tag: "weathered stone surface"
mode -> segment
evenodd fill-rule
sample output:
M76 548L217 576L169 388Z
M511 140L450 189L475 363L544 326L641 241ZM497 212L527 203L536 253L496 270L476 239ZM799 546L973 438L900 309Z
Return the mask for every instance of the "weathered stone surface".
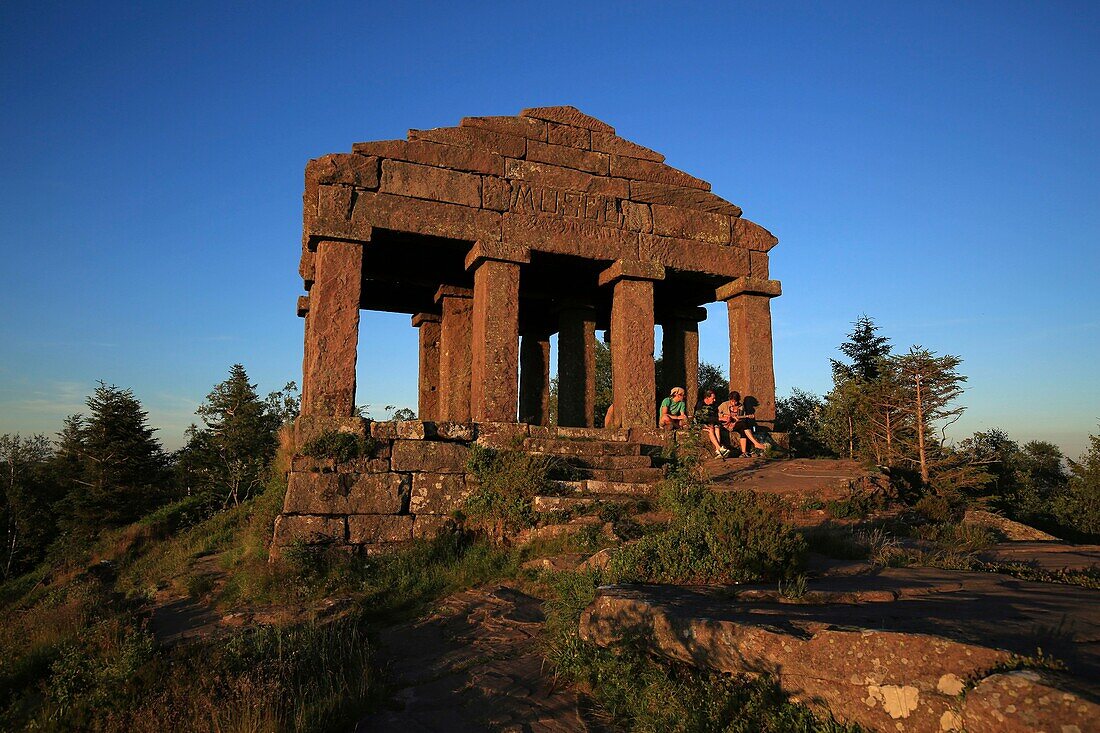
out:
M522 180L541 187L550 187L584 193L588 193L620 198L626 198L629 190L628 181L618 178L609 178L590 174L581 170L545 162L514 159L505 159L505 177L509 179ZM512 210L522 211L523 198L517 198L518 187L513 184L513 195Z
M412 533L414 518L410 515L364 514L356 515L348 515L348 542L355 544L372 544L406 542L412 539Z
M536 141L529 141L527 151L527 160L541 162L568 168L573 168L597 175L604 176L608 175L609 169L609 158L607 154L592 152L568 146L540 143Z
M345 433L359 437L366 437L370 428L367 420L357 417L300 414L295 420L294 427L294 445L299 449L303 448L309 443L323 434L329 432Z
M653 357L654 349L653 280L623 279L614 280L613 300L611 316L611 342L614 425L609 427L634 427L651 426L655 423L653 398L656 386Z
M518 386L516 379L519 366L518 326L520 270L518 263L484 259L474 270L474 293L471 323L471 416L474 421L515 421L517 416Z
M410 440L397 440L394 444L391 462L394 471L409 472L459 473L464 473L469 449L462 444L449 442Z
M1058 538L1047 533L990 511L974 509L968 509L963 519L964 523L990 527L1003 534L1006 540L1032 543L1041 542L1057 542Z
M375 421L370 424L370 433L372 437L378 440L392 440L398 437L397 432L397 423L394 421Z
M382 193L363 192L356 197L351 215L350 229L345 230L354 233L369 225L382 228L428 235L448 237L472 241L500 239L500 213L450 203L422 200Z
M749 259L749 251L742 248L677 238L646 234L640 234L639 239L639 259L656 261L668 268L689 272L700 272L727 277L740 277L748 274L750 268Z
M647 181L677 186L681 186L709 191L711 187L709 183L667 165L650 161L616 155L612 155L610 161L610 175L617 178Z
M455 522L450 516L422 514L415 517L412 530L412 535L414 539L430 539L455 527Z
M410 512L417 515L431 514L438 515L448 515L459 509L472 490L467 484L464 474L452 473L413 473Z
M494 176L486 176L482 182L482 208L503 212L508 210L511 200L511 185L508 180Z
M778 239L762 226L743 218L732 218L731 239L733 244L752 250L767 252L778 243Z
M741 277L717 289L715 295L716 300L725 301L741 295L755 295L771 297L778 297L782 291L780 282L775 280L765 280L752 277Z
M446 421L466 422L470 420L471 369L470 364L472 301L472 291L468 289L441 288L435 300L441 303L442 313L439 353L439 381L442 392L439 405L440 417Z
M390 471L390 462L388 457L377 457L375 458L358 458L350 461L342 462L337 465L337 470L342 473L385 473Z
M503 156L479 149L422 141L391 140L385 141L357 143L353 145L354 152L439 167L498 176L503 174Z
M770 428L775 418L775 393L774 370L772 360L772 334L770 304L770 295L741 294L727 300L730 340L730 387L741 392L746 412L754 414L758 422Z
M519 418L520 422L537 425L549 424L550 416L550 345L549 336L529 334L522 334L520 342L520 369Z
M756 251L749 251L749 262L750 266L749 273L751 277L765 280L769 280L769 256L766 252Z
M439 394L440 374L440 356L441 316L433 313L422 313L413 315L413 326L418 328L419 361L418 366L418 417L422 420L434 421L440 418Z
M527 246L533 250L607 260L637 258L639 234L604 226L600 226L594 222L581 219L555 219L517 214L503 214L503 236L506 241Z
M481 179L477 175L424 165L390 160L382 162L382 175L379 189L381 192L423 199L442 201L472 207L481 207Z
M718 244L728 244L730 240L730 216L659 204L651 205L653 220L653 230L655 234L671 237L680 237Z
M649 233L653 232L653 213L648 205L624 200L620 203L624 225L628 230L644 233Z
M584 149L591 149L591 140L592 132L588 129L548 122L546 142L555 145L564 145ZM530 159L530 146L527 154ZM529 120L532 118L518 118Z
M409 140L426 140L434 142L482 149L510 157L520 158L525 155L527 139L525 138L477 127L453 127L427 130L409 130L408 134Z
M555 106L524 109L520 114L521 117L535 118L610 134L615 134L615 129L609 125L584 113L572 106Z
M655 151L649 149L613 134L593 131L591 135L591 148L596 151L623 156L637 158L662 163L665 159L663 155Z
M279 547L286 546L296 542L313 543L332 541L345 542L345 522L344 517L323 516L294 516L282 515L276 518L274 528L273 545Z
M623 258L615 261L599 275L598 283L602 286L624 279L635 280L646 280L653 281L665 279L665 269L658 263L651 260L642 260Z
M532 437L523 441L523 448L529 451L564 456L586 456L597 458L624 456L638 457L640 453L639 444L618 440L588 439L569 439L561 437L550 439L544 439ZM559 428L559 437L561 433Z
M595 424L595 399L596 393L595 370L596 349L595 334L595 309L590 307L576 307L563 310L559 315L558 364L559 393L558 416L559 425L577 429L592 428Z
M377 157L353 154L331 154L309 161L306 174L307 179L313 179L319 184L340 184L373 189L379 186L379 162Z
M488 241L475 243L471 248L465 259L464 263L467 270L472 270L486 260L495 260L508 263L525 264L530 262L530 248L516 245L509 242Z
M409 482L403 477L393 473L348 474L334 473L307 473L291 472L283 509L287 514L341 514L364 513L395 513L403 510L409 494Z
M494 132L541 141L547 141L547 123L542 120L531 118L507 116L483 116L479 117L466 117L461 120L460 126L480 128Z
M739 207L710 192L696 188L645 181L631 180L630 185L630 198L635 201L656 204L670 205L691 209L728 215L732 217L739 217L742 212Z
M1028 670L992 675L980 681L974 689L967 692L962 719L967 733L1036 733L1040 731L1055 733L1083 733L1094 730L1100 720L1100 705L1068 688L1065 682L1048 673Z
M359 303L361 292L362 244L324 240L317 244L315 281L311 291L311 309L306 319L303 378L302 411L307 414L338 416L351 416L354 410L359 317Z
M528 425L523 423L503 422L481 422L476 427L476 440L479 445L496 448L506 448L523 441L528 434Z

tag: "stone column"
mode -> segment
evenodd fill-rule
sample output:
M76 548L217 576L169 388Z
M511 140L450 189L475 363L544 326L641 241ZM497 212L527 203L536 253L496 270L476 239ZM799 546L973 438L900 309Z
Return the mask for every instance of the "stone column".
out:
M429 313L419 313L412 316L412 326L419 329L419 360L418 381L419 385L418 418L422 421L439 421L441 412L439 402L441 318L439 314Z
M523 334L520 340L520 372L519 417L520 422L536 425L549 425L550 377L550 343L548 335L534 334Z
M466 267L474 276L471 340L472 379L471 384L471 417L476 422L517 422L518 400L519 343L518 330L520 264L529 261L529 250L499 242L478 242L466 257Z
M595 309L589 306L572 306L564 309L559 316L558 357L558 424L567 427L591 427L595 426L596 370Z
M438 395L438 419L445 421L470 422L471 366L470 355L472 303L473 293L472 289L445 285L438 289L434 300L441 305L441 315L439 346L439 379L438 386L442 394Z
M775 386L773 362L770 299L781 294L780 281L748 277L741 277L716 290L716 300L727 302L729 321L730 347L730 389L739 391L746 406L751 409L755 406L756 420L768 428L774 427L775 411Z
M689 410L693 410L698 400L698 350L699 346L698 323L706 318L706 308L677 309L662 318L662 371L660 383L661 395L665 397L674 386L682 386L685 390L685 401Z
M654 427L656 422L654 351L654 315L653 282L664 279L664 267L655 262L645 261L619 260L600 275L599 285L614 284L611 320L611 345L614 421L618 427Z
M317 244L314 260L314 280L310 289L309 304L306 320L303 371L303 396L301 411L303 415L350 417L355 411L356 364L362 277L363 244L321 239Z

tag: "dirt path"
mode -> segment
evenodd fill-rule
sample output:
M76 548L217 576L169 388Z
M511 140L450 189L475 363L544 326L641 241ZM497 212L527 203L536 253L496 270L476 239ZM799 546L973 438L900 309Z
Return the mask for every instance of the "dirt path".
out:
M444 599L437 610L426 618L386 630L381 637L381 660L398 687L393 700L398 709L383 710L360 721L356 733L459 733L486 730L529 733L589 731L578 710L578 696L570 689L555 685L547 671L540 653L538 635L543 619L540 600L503 585L494 589L477 589L461 592Z

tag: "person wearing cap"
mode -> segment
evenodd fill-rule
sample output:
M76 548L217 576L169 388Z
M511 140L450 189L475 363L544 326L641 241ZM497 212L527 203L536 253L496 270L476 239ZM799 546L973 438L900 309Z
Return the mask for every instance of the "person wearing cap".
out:
M680 429L688 427L688 415L686 410L685 391L683 387L675 387L670 391L670 396L662 400L660 407L659 427L663 429Z

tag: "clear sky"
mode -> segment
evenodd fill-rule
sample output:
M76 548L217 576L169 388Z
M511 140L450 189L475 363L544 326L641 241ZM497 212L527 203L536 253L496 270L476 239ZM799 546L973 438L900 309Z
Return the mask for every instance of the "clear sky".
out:
M455 125L462 116L515 114L525 107L571 103L700 178L780 237L770 268L785 290L773 304L778 392L797 386L823 394L830 386L829 359L859 313L870 314L899 348L915 343L964 358L968 411L952 436L999 425L1019 440L1050 439L1076 457L1100 419L1100 288L1100 5L1094 2L568 3L94 3L9 0L0 4L0 248L4 276L0 328L0 432L56 431L100 379L136 390L168 448L178 447L197 404L240 361L265 393L300 377L302 322L296 318L303 170L307 160L365 140L402 138L406 129ZM360 396L380 416L386 404L415 407L416 333L405 316L364 314L360 351ZM717 364L727 360L725 314L714 306L701 331L701 357Z

